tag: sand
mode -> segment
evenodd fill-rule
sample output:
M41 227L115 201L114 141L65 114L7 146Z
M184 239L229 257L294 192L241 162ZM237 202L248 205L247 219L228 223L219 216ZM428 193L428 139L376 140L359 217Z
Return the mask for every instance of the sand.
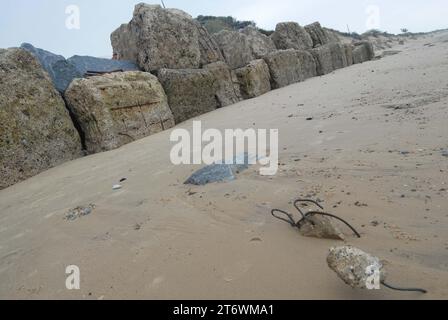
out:
M197 187L186 186L182 184L198 166L175 166L170 163L170 130L109 152L90 156L67 163L0 192L0 299L21 299L448 299L448 158L443 156L441 149L448 149L448 34L437 34L413 40L393 48L403 52L374 61L340 70L326 76L315 78L197 117L208 128L278 128L280 133L280 171L275 177L262 177L255 166L240 175L236 181ZM386 260L390 282L397 285L427 288L428 294L394 292L387 289L376 291L362 291L349 288L327 267L326 258L329 248L343 242L302 237L298 231L272 217L269 210L279 208L293 212L291 201L300 196L319 198L328 211L346 219L360 231L362 239L355 239L346 228L347 242ZM76 264L81 270L81 290L68 291L65 286L65 267ZM95 203L93 213L73 221L63 219L70 209ZM123 189L113 191L111 187L124 177ZM191 129L192 122L188 121L177 127Z

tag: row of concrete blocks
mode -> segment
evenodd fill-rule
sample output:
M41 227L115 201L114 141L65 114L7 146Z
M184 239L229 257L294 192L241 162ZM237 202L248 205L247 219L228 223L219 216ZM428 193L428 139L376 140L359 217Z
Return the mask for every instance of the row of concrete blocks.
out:
M128 72L84 79L75 79L64 95L69 108L75 116L84 135L87 152L92 153L110 150L135 140L161 131L187 120L243 100L257 97L270 91L317 76L324 75L338 69L373 59L371 44L364 42L356 46L331 43L308 51L291 49L272 52L262 59L254 60L244 67L232 71L225 62L217 62L207 65L201 69L159 69L156 76L142 72ZM98 96L103 97L98 101Z
M146 72L134 71L121 72L73 80L62 97L54 87L49 75L35 58L23 49L1 51L3 76L0 115L2 134L0 145L1 156L0 161L1 189L23 180L54 166L81 156L83 148L90 154L111 150L131 142L170 128L181 122L242 100L257 97L273 89L280 88L314 76L323 75L337 69L372 59L370 43L361 43L356 46L332 43L308 51L296 50L281 50L270 53L262 59L254 60L244 67L232 71L225 62L212 63L201 69L161 69L154 75Z
M324 75L341 68L374 59L373 46L367 42L361 42L356 45L336 43L337 42L324 45L307 51L290 49L272 52L260 59L251 62L246 66L231 71L225 63L219 62L208 65L201 69L185 69L181 70L165 69L158 70L158 77L168 97L169 104L174 116L176 124L202 114L234 103L244 99L255 98L272 90L300 82L312 77Z

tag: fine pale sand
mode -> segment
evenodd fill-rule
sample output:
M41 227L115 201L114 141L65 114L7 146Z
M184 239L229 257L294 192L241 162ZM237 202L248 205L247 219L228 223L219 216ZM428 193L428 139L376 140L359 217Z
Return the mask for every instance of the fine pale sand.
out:
M170 163L170 130L107 153L98 154L67 163L0 192L0 298L47 299L132 299L405 299L448 299L448 158L443 156L441 149L448 150L448 34L437 34L410 41L393 49L402 50L399 54L337 71L330 75L311 79L199 117L208 128L278 128L280 132L280 171L276 177L262 177L255 166L240 175L236 181L196 187L182 185L197 166L175 166ZM395 285L427 288L429 294L353 290L347 286L327 267L326 256L330 247L344 243L302 237L298 231L272 217L269 210L278 208L293 212L291 201L300 196L319 198L329 212L345 218L362 233L362 240L348 236L347 242L386 260L390 283ZM81 291L68 291L65 287L65 267L76 264L81 269ZM92 214L71 222L63 219L69 209L90 203L97 205ZM111 187L124 177L128 178L121 190L113 191ZM178 127L190 129L192 122L188 121Z

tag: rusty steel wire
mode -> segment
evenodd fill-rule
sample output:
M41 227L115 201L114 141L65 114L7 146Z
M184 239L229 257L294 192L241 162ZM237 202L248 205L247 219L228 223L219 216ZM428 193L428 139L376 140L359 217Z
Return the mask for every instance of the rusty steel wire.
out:
M313 224L313 221L308 220L310 216L319 215L333 218L340 221L350 228L357 237L362 238L358 231L346 221L338 216L324 212L324 208L317 202L313 200L307 199L299 199L294 202L294 206L303 218L296 222L294 219L293 215L285 211L278 209L273 209L271 212L272 216L289 224L293 227L297 227L300 231L304 221L308 221ZM302 210L299 205L301 203L310 203L315 205L323 211L312 211L305 213ZM286 216L287 218L283 218L275 213L280 213Z

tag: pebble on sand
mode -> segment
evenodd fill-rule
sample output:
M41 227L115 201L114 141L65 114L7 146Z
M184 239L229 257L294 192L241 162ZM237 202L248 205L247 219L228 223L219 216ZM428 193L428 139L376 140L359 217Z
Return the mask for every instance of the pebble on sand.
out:
M73 221L77 219L91 214L95 208L95 205L93 204L88 205L90 206L84 207L80 206L73 209L68 212L65 217L65 220L69 221Z

